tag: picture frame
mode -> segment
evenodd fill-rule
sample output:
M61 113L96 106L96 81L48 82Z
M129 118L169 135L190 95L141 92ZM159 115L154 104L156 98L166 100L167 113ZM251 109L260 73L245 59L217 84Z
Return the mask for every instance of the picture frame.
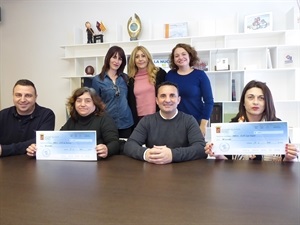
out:
M273 27L273 17L271 12L263 12L265 13L261 13L249 15L245 16L244 25L244 32L247 33L252 33L266 31L272 31Z
M216 62L215 71L217 71L230 70L230 67L228 58L217 58Z
M175 23L165 24L165 38L173 38L184 37L188 36L188 23L186 22L181 22L179 23Z

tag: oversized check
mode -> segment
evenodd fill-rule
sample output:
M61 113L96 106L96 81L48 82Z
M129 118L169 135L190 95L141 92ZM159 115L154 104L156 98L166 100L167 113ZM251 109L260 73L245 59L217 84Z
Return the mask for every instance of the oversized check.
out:
M96 146L96 131L36 131L36 144L37 148L36 157L37 160L74 160L93 161L97 161L97 156L95 148Z
M285 154L285 144L289 142L288 133L288 126L287 122L277 121L272 121L268 122L256 122L234 123L211 123L211 141L214 145L213 148L213 152L217 155L257 155L280 154Z

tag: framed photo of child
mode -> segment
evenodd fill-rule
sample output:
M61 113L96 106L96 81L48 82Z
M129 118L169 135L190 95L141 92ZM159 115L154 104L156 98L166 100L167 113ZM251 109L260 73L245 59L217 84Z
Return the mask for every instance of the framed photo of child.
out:
M244 28L244 32L247 33L259 32L266 31L272 31L273 27L273 22L272 13L270 12L266 12L264 13L254 14L246 16L245 15Z

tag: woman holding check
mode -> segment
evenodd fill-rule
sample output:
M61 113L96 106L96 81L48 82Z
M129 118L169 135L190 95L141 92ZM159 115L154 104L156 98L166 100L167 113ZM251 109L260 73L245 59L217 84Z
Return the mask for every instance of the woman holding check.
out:
M100 158L105 158L112 155L119 153L119 141L118 131L116 126L113 120L110 116L105 113L105 106L96 92L93 88L81 87L83 88L76 89L71 97L69 98L67 103L70 114L70 117L67 121L62 127L61 130L96 130L97 146L95 146L95 151L99 159ZM31 144L26 150L28 156L35 156L37 151L36 144Z
M280 119L276 117L276 113L275 109L272 95L270 90L266 84L262 82L258 81L252 80L244 88L241 97L239 107L239 111L235 117L231 119L231 122L252 122L275 121L280 121ZM221 155L215 155L213 151L213 143L207 143L205 147L205 153L212 157L214 157L217 159L242 160L252 160L275 161L293 161L297 159L299 151L294 144L286 143L285 148L285 155Z

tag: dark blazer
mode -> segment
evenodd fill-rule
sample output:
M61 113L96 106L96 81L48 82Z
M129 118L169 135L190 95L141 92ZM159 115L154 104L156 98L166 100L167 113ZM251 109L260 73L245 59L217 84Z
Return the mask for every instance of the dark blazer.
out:
M134 93L134 78L130 77L128 83L128 102L131 109L134 121L134 127L136 126L139 120L138 118L136 106L136 99ZM161 68L160 69L156 76L156 82L155 86L157 87L157 86L165 81L166 71ZM159 109L157 105L156 107L156 111L160 110Z

